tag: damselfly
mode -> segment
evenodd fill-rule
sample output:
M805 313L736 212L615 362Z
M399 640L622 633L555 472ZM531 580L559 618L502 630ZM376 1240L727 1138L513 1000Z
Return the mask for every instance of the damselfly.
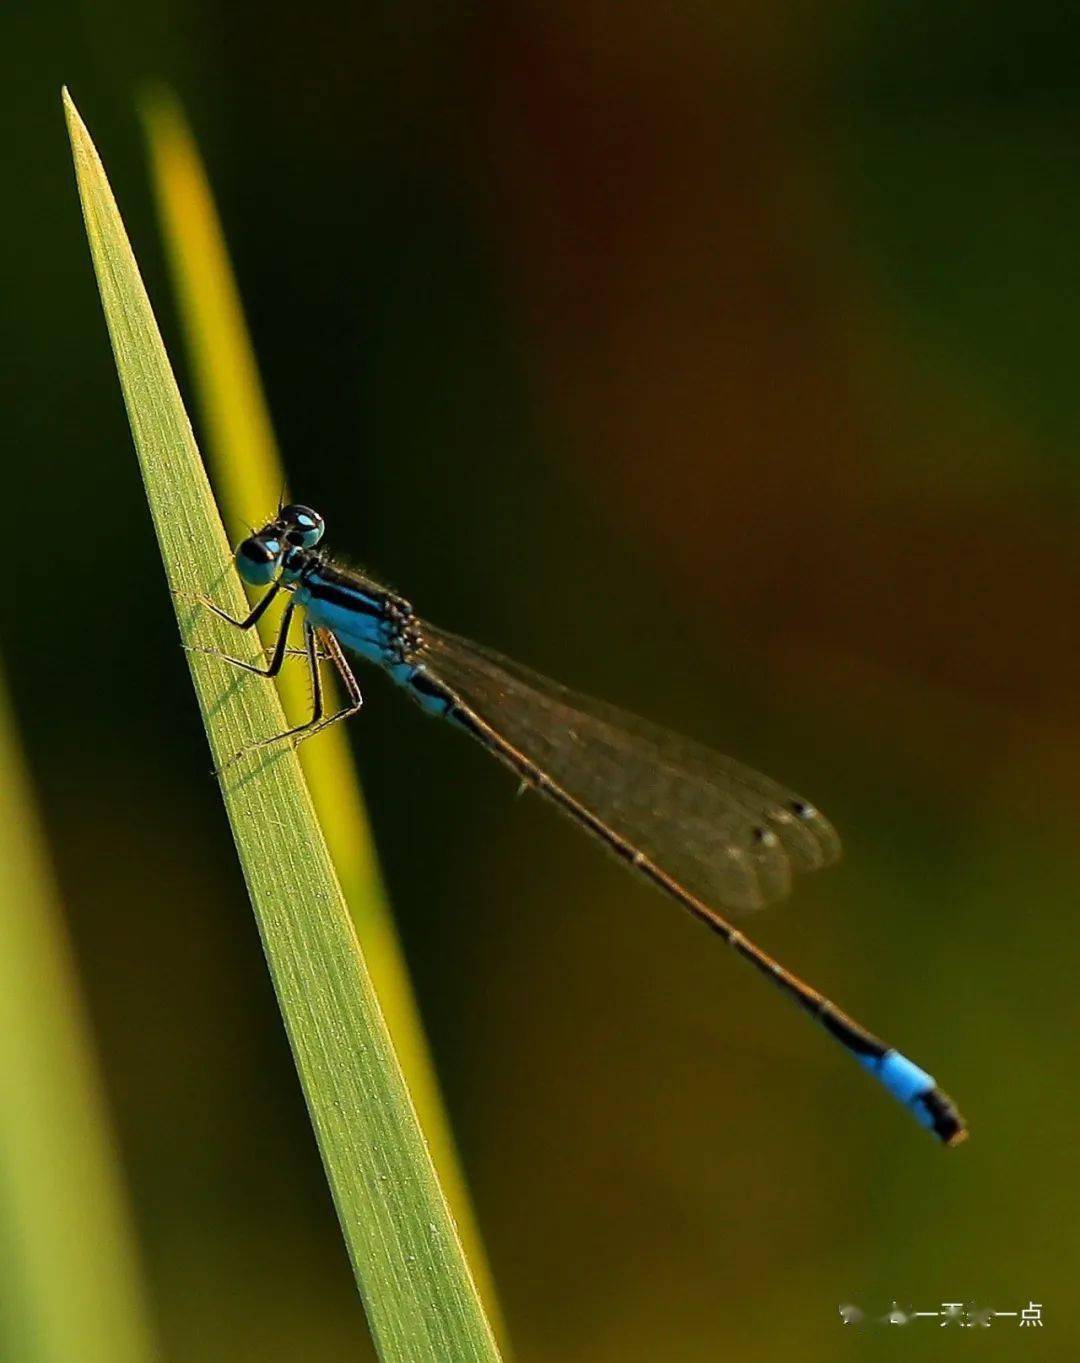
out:
M381 666L427 712L465 730L513 771L521 783L538 790L627 864L699 919L812 1016L927 1127L949 1146L967 1136L963 1118L932 1077L766 954L723 917L716 906L735 912L753 910L788 893L792 871L812 871L838 859L841 844L832 826L812 804L745 766L596 701L585 699L488 650L418 619L409 602L358 571L338 565L320 548L325 522L311 509L293 504L236 549L236 567L247 584L268 589L246 618L238 621L208 602L215 612L241 629L252 629L280 592L288 599L267 667L227 660L265 677L277 675L287 654L290 622L298 606L304 611L304 640L314 697L311 720L254 746L290 739L297 743L361 708L361 692L341 647ZM330 657L345 687L347 703L337 714L326 716L319 660Z

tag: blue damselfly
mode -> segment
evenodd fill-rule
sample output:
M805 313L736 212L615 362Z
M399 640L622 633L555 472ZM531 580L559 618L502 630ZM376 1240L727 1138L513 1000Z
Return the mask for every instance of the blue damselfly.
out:
M262 676L276 676L287 654L289 627L297 607L304 611L304 638L315 700L311 720L254 746L290 739L296 743L360 709L362 695L342 648L380 665L427 712L465 730L513 771L519 781L543 794L620 858L701 921L812 1016L927 1127L949 1146L964 1139L967 1127L954 1104L926 1073L760 949L717 910L751 911L788 893L792 873L818 869L838 859L840 842L830 823L810 802L737 762L606 705L583 698L482 647L420 620L407 601L359 571L338 565L321 548L324 520L309 508L291 504L236 549L235 563L245 583L268 590L245 619L236 620L208 602L215 612L241 629L251 629L281 592L288 598L268 666L227 660ZM345 686L347 704L337 715L325 715L319 660L331 659Z

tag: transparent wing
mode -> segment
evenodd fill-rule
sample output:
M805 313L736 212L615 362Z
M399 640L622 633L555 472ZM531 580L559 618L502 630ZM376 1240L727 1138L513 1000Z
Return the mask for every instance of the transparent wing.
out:
M838 859L840 840L829 822L804 798L737 762L608 705L577 694L485 648L425 623L421 627L425 669L452 689L461 701L605 824L707 904L748 912L789 893L792 872L813 871Z

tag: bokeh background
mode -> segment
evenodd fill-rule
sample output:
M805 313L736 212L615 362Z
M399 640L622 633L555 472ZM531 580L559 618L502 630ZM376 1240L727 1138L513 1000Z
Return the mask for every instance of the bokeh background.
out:
M376 677L353 733L381 855L519 1360L525 1363L830 1359L954 1352L934 1325L842 1327L837 1307L937 1309L946 1300L1011 1310L1042 1302L1045 1328L978 1331L981 1357L1070 1357L1077 1352L1076 1007L1080 706L1080 393L1074 376L1080 344L1080 15L1048 1L821 0L807 4L257 4L18 4L4 15L3 405L10 528L0 635L112 1109L166 1359L333 1363L372 1356L216 790L152 537L80 222L58 96L68 81L102 153L182 379L183 357L135 105L147 79L169 81L190 113L220 205L294 493L326 512L330 541L406 592L423 613L562 679L700 738L808 792L841 828L847 859L753 926L763 944L934 1071L971 1121L972 1141L945 1153L761 982L455 735L429 723Z

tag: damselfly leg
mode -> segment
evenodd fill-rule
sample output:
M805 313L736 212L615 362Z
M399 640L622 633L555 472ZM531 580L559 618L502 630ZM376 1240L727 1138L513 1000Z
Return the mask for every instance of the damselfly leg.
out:
M275 582L259 601L255 605L247 617L241 620L234 617L217 605L207 595L200 595L197 600L217 616L240 630L248 630L256 625L276 597L281 587L280 582Z
M312 691L312 714L304 723L247 745L224 764L226 768L248 752L290 740L294 747L332 724L348 718L359 711L363 703L360 687L337 641L329 631L316 629L309 621L304 624L304 650L288 648L288 636L296 605L295 599L290 599L283 613L268 665L264 668L229 655L210 651L223 661L262 677L272 678L278 675L286 656L301 654L307 658ZM326 657L333 662L347 693L347 703L331 716L325 716L325 700L319 662ZM243 621L235 618L207 598L202 598L204 604L216 615L238 629L247 631L256 625L280 589L281 583L274 583ZM320 639L326 650L325 654L320 652Z

